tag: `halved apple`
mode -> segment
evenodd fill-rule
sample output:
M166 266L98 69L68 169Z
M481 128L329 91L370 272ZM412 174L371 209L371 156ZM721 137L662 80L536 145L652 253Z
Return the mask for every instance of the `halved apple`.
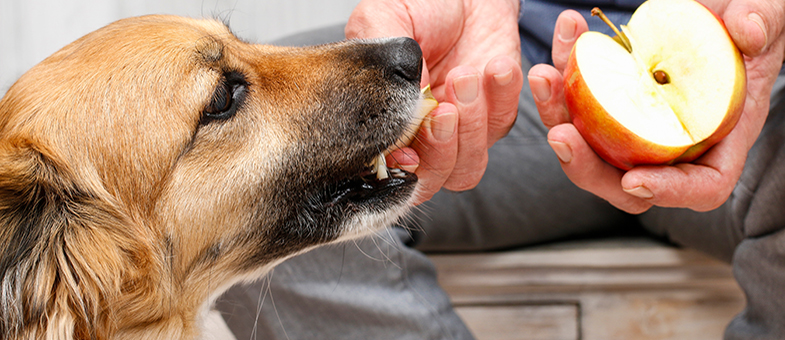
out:
M597 9L597 13L619 34L614 38L598 32L586 32L577 39L565 70L565 98L574 125L597 154L614 166L627 170L642 164L669 164L694 160L727 135L733 129L741 114L746 96L746 76L743 58L720 18L703 5L693 0L649 0L641 5L633 14L627 26L622 25L620 33Z

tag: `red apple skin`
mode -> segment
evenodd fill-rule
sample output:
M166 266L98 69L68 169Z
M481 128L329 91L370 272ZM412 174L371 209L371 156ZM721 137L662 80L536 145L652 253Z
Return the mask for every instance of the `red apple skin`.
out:
M737 82L728 112L716 131L706 139L692 146L682 147L671 147L656 144L639 137L610 116L595 98L581 75L573 49L564 72L565 78L564 87L565 99L574 125L587 142L600 157L610 164L623 170L629 170L638 165L658 165L690 162L696 159L729 134L735 126L742 114L746 97L746 81ZM736 49L737 57L736 69L737 79L746 79L746 69L740 52ZM721 19L715 15L722 24Z

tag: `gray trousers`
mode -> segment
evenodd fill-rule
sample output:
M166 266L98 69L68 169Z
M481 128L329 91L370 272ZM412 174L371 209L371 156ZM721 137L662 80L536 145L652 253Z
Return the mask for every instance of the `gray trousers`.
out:
M481 182L475 189L461 193L441 192L414 213L407 223L355 242L326 246L286 261L258 283L234 288L218 301L217 307L238 339L421 339L473 339L470 333L452 308L448 297L438 285L434 268L422 251L464 251L501 249L601 233L628 232L632 229L687 247L695 248L732 264L735 276L747 297L747 308L729 323L724 339L785 339L785 147L785 101L781 101L784 76L780 75L767 125L749 155L744 172L729 200L718 209L703 214L685 209L654 208L639 216L628 215L571 183L561 170L558 160L546 141L547 130L541 123L527 83L521 93L518 118L511 132L490 149L488 169ZM292 37L278 43L292 45L306 45L343 39L343 27L331 28ZM523 59L524 75L531 65Z

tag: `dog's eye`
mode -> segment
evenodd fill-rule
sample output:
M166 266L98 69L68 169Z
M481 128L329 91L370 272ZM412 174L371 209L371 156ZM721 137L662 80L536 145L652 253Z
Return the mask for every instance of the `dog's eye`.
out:
M228 74L224 79L216 88L209 103L203 112L203 122L208 122L216 120L225 120L233 117L237 110L239 102L243 99L247 85L241 76L234 74Z
M232 93L231 89L226 86L219 86L219 87L214 94L211 102L209 106L205 111L206 114L211 115L218 115L226 111L230 110L233 102Z

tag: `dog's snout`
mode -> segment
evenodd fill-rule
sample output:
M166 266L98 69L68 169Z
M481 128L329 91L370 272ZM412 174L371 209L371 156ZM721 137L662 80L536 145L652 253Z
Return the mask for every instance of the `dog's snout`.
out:
M414 40L410 38L394 38L385 43L380 52L386 56L387 67L395 76L400 77L407 81L419 82L422 70L422 52L418 43Z

